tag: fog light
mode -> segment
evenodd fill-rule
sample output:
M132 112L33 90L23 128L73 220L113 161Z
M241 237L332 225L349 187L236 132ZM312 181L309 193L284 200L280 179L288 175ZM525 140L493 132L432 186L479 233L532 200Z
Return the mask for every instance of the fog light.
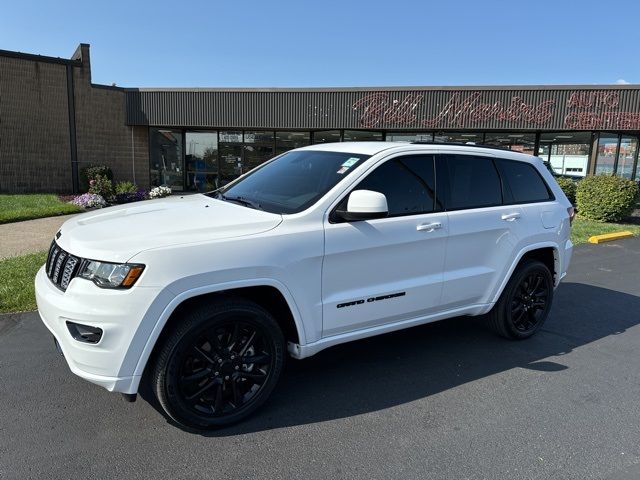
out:
M103 333L103 330L99 328L76 323L68 321L67 320L66 324L69 331L72 337L76 340L85 343L95 344L99 342Z

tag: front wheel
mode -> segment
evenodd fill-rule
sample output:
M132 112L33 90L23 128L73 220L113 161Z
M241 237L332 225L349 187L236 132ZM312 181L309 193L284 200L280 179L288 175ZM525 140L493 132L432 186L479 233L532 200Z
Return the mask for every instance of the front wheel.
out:
M551 273L546 265L536 260L526 260L520 264L511 277L498 301L487 317L489 327L501 336L512 339L526 339L535 334L542 326L548 317L553 298L553 279Z
M230 300L196 309L180 318L175 328L167 337L159 352L152 379L152 384L161 406L172 419L185 426L200 429L212 429L226 426L244 419L262 405L273 391L283 367L285 342L280 328L269 312L252 302L241 300Z

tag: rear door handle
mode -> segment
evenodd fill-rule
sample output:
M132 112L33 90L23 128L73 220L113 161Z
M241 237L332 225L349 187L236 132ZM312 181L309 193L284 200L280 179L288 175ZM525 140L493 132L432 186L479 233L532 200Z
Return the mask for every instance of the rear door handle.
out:
M442 228L442 223L440 222L431 222L433 223L422 224L417 226L416 229L418 231L434 231L434 230Z
M507 214L503 214L501 217L502 220L507 221L513 221L520 218L521 216L521 214L517 212L513 213Z

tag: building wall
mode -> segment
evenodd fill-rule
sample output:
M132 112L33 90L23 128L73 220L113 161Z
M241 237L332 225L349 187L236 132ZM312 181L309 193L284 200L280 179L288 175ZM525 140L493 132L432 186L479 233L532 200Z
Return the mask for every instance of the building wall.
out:
M72 188L70 149L70 138L68 117L66 65L59 63L50 63L0 56L0 193L13 192L70 192Z
M111 167L116 181L125 180L134 181L145 189L149 184L148 128L126 125L125 94L123 89L92 84L89 45L81 44L70 60L0 51L0 193L52 192L67 193L73 192L73 130L69 125L75 125L75 142L77 149L77 166L80 176L83 168L91 164L104 164ZM68 70L70 68L74 94L71 102L75 108L75 115L71 123L69 117L70 107L68 95Z
M148 187L149 181L148 152L148 129L143 127L134 127L126 125L125 100L124 91L119 88L96 85L92 85L88 45L82 45L74 57L82 61L82 67L74 69L75 109L78 167L80 173L84 167L93 164L104 164L110 166L113 172L115 181L127 180L136 182L141 187Z

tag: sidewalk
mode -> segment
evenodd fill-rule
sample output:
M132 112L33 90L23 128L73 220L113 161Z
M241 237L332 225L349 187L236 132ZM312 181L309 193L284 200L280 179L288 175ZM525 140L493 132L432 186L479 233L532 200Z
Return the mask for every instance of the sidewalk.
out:
M0 225L0 260L6 258L28 254L48 249L55 234L63 223L75 215L60 216L31 220Z

